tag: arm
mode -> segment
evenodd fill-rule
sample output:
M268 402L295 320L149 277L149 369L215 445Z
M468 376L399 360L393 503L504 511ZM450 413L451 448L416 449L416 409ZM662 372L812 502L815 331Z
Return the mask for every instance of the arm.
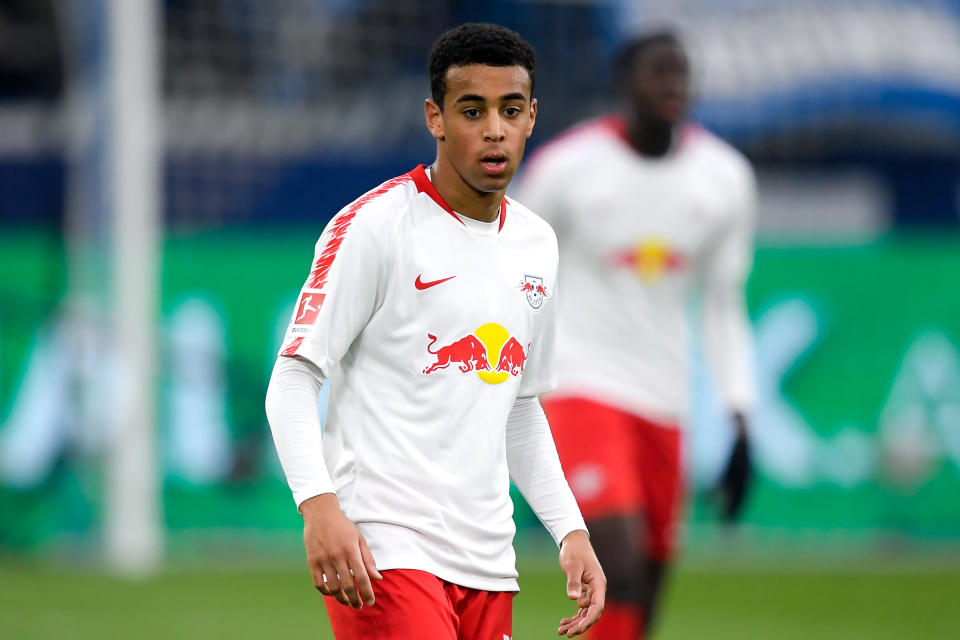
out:
M752 263L754 230L756 214L756 190L752 172L748 166L735 186L730 223L718 240L706 264L703 283L703 325L706 354L721 397L730 411L732 424L735 430L734 445L727 465L717 486L723 502L723 518L728 521L736 519L744 501L750 477L750 451L746 415L754 401L755 389L751 328L746 310L745 285Z
M584 522L574 497L563 475L562 469L543 409L536 397L522 397L517 399L508 419L506 436L507 458L511 476L524 497L556 541L560 544L560 565L567 577L567 596L578 602L578 612L575 616L562 620L558 633L570 637L583 633L598 620L604 605L606 582L603 571L589 541Z
M381 579L366 543L356 527L341 510L323 455L322 432L317 408L319 393L329 371L340 361L381 303L384 253L372 232L357 221L349 226L354 217L341 215L333 219L317 244L311 271L301 292L267 391L266 410L279 457L299 511L304 516L304 541L309 567L318 590L356 608L375 601L370 578Z
M280 357L275 365L266 396L266 411L280 460L304 521L304 543L309 566L317 589L345 604L360 608L363 600L372 606L374 599L370 578L382 579L364 538L340 509L322 453L321 427L317 407L324 376L317 366L305 359Z

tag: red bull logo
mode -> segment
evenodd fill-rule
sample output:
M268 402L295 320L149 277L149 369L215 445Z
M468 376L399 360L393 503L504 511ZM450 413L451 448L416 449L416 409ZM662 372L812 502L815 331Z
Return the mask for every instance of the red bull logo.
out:
M640 279L647 281L657 280L666 273L680 270L686 266L687 260L685 256L671 249L667 242L658 238L648 238L640 241L634 247L618 251L611 255L611 261L615 266L632 268Z
M437 341L437 336L428 333L428 337L431 341L427 347L427 351L436 356L436 362L424 369L422 373L429 374L440 369L444 369L453 364L457 364L463 373L475 370L482 371L489 371L490 367L485 346L472 334L458 340L449 345L442 347L435 351L431 350L431 346Z
M495 323L487 323L477 328L474 332L447 345L434 349L438 337L429 333L427 350L435 360L421 371L426 375L455 366L463 373L474 372L487 384L499 384L514 376L521 375L525 367L529 345L525 348L500 325Z
M543 278L538 276L525 275L523 280L519 286L520 291L524 293L529 304L536 311L542 307L544 300L550 297L544 285Z
M521 344L515 338L510 337L508 341L504 344L500 351L496 372L505 372L511 375L516 376L522 374L526 361L526 352Z

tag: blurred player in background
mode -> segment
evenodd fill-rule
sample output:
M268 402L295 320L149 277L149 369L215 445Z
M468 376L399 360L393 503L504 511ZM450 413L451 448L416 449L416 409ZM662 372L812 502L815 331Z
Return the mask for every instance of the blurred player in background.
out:
M741 505L749 473L749 452L744 414L753 399L751 339L744 298L744 285L751 266L756 193L752 169L742 155L700 127L685 123L690 91L688 58L676 34L664 30L632 40L621 52L615 66L615 81L624 112L577 126L534 154L517 196L550 222L557 231L561 257L560 284L562 291L558 335L558 390L544 402L566 475L580 505L609 583L606 613L589 636L602 639L634 640L650 630L666 568L674 553L677 524L682 512L682 426L689 404L688 300L699 289L706 352L736 433L733 454L720 483L725 518L732 519Z
M315 584L323 594L337 640L429 638L433 640L509 639L516 582L510 476L558 543L569 596L578 602L578 614L561 621L560 634L579 635L598 619L603 606L606 581L565 478L537 395L554 387L556 239L548 224L503 195L520 162L535 121L534 51L513 31L489 24L468 24L441 35L429 55L432 96L425 104L426 124L438 143L435 162L388 181L356 200L333 218L318 241L312 270L303 288L269 386L267 411L280 459L304 522L304 541ZM332 382L326 430L322 437L317 407L319 391L326 380Z

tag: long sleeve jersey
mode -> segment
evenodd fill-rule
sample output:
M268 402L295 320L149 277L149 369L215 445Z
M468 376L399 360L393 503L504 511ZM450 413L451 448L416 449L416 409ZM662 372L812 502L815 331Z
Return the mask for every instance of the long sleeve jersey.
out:
M379 568L416 568L463 586L491 590L517 589L509 485L511 476L558 543L570 531L586 528L562 471L537 395L554 387L555 300L557 245L551 227L520 204L504 200L498 219L488 224L460 216L445 203L430 181L429 170L422 166L367 193L334 216L317 243L311 271L301 291L268 391L267 411L282 464L297 504L312 496L332 492L366 538ZM326 429L321 436L315 401L320 384L331 383Z
M624 120L609 116L580 125L538 150L528 165L516 194L555 228L559 241L561 295L558 332L558 394L584 395L636 414L682 424L689 406L690 300L699 292L705 350L721 397L732 410L747 410L754 397L751 335L744 302L744 284L751 268L756 207L755 179L751 167L741 154L696 124L684 127L667 156L649 160L636 151L627 140Z

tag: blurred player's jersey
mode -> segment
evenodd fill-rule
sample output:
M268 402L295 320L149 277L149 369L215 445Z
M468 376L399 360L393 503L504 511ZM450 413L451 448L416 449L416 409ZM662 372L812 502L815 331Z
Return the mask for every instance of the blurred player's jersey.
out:
M336 491L341 507L367 539L379 569L402 568L423 570L458 585L487 590L515 590L514 528L505 445L506 421L517 397L535 396L554 387L554 291L558 257L555 237L549 226L522 206L504 200L498 220L488 224L457 215L440 197L422 166L364 195L333 218L317 243L312 270L300 294L280 355L305 357L317 365L332 385L322 452L334 486L320 487L288 476L297 503L321 492ZM569 530L584 526L576 511Z
M669 154L659 159L646 159L629 144L623 119L613 115L580 125L534 153L517 191L518 198L551 223L557 233L561 256L559 284L562 290L558 336L558 394L583 395L637 414L680 424L688 410L689 380L689 293L701 288L705 342L718 388L730 408L745 409L752 399L753 387L749 330L743 303L743 285L751 266L755 203L755 180L748 162L738 152L699 126L684 127Z

